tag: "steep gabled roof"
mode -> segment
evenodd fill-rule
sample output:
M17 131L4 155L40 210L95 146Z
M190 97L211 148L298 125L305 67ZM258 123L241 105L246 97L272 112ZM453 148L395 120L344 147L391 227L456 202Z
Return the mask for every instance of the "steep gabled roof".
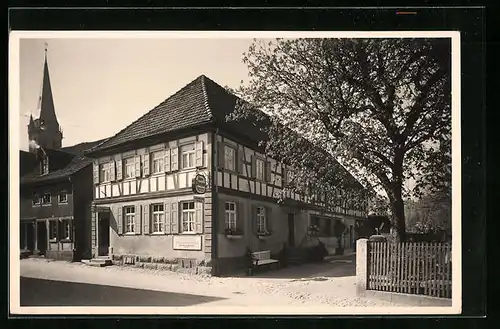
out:
M79 171L92 163L92 159L82 156L75 156L67 165L62 168L49 172L48 174L42 175L40 173L36 173L32 172L22 177L20 181L21 185L37 183L48 182L60 179L66 178Z
M85 151L87 151L97 146L107 140L108 139L102 139L97 141L89 142L84 142L70 146L64 147L60 149L61 151L77 155L83 155Z

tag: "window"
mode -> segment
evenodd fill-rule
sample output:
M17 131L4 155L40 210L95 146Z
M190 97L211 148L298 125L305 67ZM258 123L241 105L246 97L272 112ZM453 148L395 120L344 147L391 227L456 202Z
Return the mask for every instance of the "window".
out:
M67 192L63 190L62 190L59 195L59 201L57 202L62 203L67 203L68 199L67 201Z
M33 206L40 205L41 202L40 197L38 194L39 193L33 192L33 196L32 200Z
M125 178L131 178L135 177L135 158L131 157L124 160L125 176Z
M226 228L229 229L236 229L236 204L233 202L226 202L225 205L225 218Z
M235 171L235 149L229 146L225 145L224 148L224 168L228 170Z
M191 145L186 145L181 147L181 163L182 169L191 168L195 167L195 148L194 144L189 144Z
M70 240L71 238L71 222L67 220L66 220L62 222L62 231L61 229L62 234L61 239Z
M264 170L265 166L264 165L264 161L260 159L256 159L256 178L263 181L265 176Z
M54 220L50 220L52 221L49 221L49 239L52 240L56 240L57 238L57 226L58 222Z
M103 164L100 164L99 167L99 182L106 182L110 181L111 165L111 163L107 163Z
M125 233L134 233L135 231L135 207L133 206L128 206L124 208L125 218Z
M164 160L164 156L163 152L154 152L152 155L152 167L153 173L162 173L164 169L164 165L163 164Z
M48 157L47 158L46 156L42 158L41 167L41 174L47 174L49 172Z
M152 206L152 212L153 218L152 216L153 222L153 233L162 233L163 231L164 212L164 208L163 204L156 204Z
M194 201L190 201L192 202L183 202L182 205L182 231L185 232L195 232L195 208Z
M46 205L51 204L51 194L47 192L48 193L44 193L42 199L42 204Z
M267 223L265 209L264 207L257 207L257 233L265 233L267 230Z

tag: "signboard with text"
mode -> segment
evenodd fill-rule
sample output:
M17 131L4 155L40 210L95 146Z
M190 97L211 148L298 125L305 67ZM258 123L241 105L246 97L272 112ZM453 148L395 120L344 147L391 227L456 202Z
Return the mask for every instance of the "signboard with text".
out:
M201 250L202 248L202 236L198 235L174 235L173 238L173 249L176 250Z

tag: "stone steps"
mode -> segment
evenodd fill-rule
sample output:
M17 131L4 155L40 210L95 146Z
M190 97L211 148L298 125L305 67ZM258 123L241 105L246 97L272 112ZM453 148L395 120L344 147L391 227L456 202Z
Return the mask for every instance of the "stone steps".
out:
M98 257L87 260L82 260L82 264L83 263L89 266L99 267L103 267L113 265L112 259L107 256L98 256Z

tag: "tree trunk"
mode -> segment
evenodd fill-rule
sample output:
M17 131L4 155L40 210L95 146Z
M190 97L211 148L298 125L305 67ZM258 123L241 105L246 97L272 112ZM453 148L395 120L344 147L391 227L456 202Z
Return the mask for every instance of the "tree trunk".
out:
M396 240L399 242L404 242L406 238L406 228L405 217L404 204L402 196L403 180L403 164L404 154L400 150L396 150L396 155L394 163L393 174L393 185L391 191L390 197L392 217L392 223L395 229L396 233Z

